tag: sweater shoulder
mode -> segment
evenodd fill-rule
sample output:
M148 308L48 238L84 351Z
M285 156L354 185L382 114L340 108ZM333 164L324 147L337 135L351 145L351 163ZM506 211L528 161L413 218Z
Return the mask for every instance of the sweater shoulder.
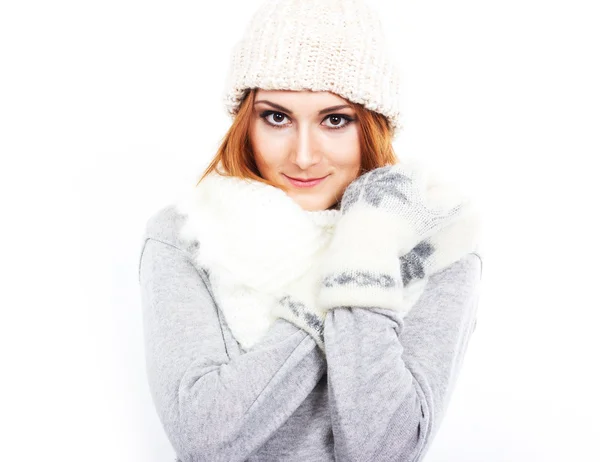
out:
M197 243L182 238L182 227L188 219L174 203L162 207L154 212L146 221L144 236L144 241L151 239L165 243L185 252L192 252Z

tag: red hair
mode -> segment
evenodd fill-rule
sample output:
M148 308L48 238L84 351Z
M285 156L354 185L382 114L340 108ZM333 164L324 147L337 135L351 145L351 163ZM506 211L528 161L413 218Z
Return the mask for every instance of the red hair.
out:
M217 164L221 164L227 175L242 178L249 178L282 189L282 185L275 184L268 180L261 177L254 158L249 137L249 130L255 98L257 89L251 89L247 93L241 103L237 114L232 124L223 139L215 156L197 183L214 170L217 174ZM387 118L381 114L367 109L362 105L347 101L356 112L357 121L359 125L359 139L361 155L361 162L359 176L375 168L398 163L398 159L395 155L392 145L392 132Z

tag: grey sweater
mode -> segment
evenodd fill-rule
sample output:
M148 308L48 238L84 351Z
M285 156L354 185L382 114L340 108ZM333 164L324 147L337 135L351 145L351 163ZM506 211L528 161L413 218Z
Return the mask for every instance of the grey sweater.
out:
M147 376L150 390L158 416L179 460L183 462L289 461L306 462L345 461L422 461L441 424L476 321L479 283L482 269L480 256L472 252L431 277L425 291L410 312L402 319L389 309L337 308L328 312L324 327L326 358L308 333L279 318L259 343L246 352L235 340L211 294L211 288L205 271L195 265L191 257L194 247L180 240L178 231L185 218L170 205L158 211L148 220L139 260L139 280L141 291Z

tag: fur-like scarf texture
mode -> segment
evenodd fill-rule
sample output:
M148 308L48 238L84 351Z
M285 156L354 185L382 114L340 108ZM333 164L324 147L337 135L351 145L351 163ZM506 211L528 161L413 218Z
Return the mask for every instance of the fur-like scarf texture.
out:
M181 229L181 238L189 242L198 241L194 256L197 266L206 270L210 279L211 289L233 335L246 351L261 339L281 312L278 300L287 286L314 268L328 247L341 214L339 210L306 211L282 190L256 181L211 173L195 187L176 202L177 210L187 217Z

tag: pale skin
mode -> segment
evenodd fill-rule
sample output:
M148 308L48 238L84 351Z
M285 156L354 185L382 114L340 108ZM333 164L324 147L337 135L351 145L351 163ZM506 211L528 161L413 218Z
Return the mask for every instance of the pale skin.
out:
M305 211L327 210L338 202L347 186L359 175L360 162L359 128L355 112L345 99L330 92L259 90L256 94L249 134L252 147L261 176L277 184L285 185L290 188L288 193ZM310 188L299 188L291 184L287 176L302 179L327 177L321 183Z

